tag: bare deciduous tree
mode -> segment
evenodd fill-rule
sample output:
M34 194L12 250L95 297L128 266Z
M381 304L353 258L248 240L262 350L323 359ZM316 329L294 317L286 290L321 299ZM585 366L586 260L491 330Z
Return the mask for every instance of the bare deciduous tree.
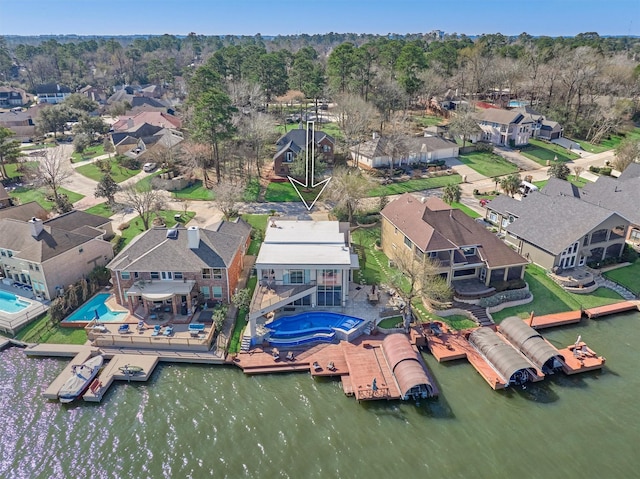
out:
M578 164L577 166L575 166L573 170L575 179L577 182L580 177L581 173L586 169Z
M139 186L134 184L130 184L121 189L124 199L124 203L134 209L140 216L145 230L149 229L150 220L153 213L163 208L163 198L158 190L154 189L150 186Z
M619 171L624 171L631 163L640 161L640 140L626 139L617 146L614 159L612 162L612 166Z
M358 209L362 199L366 197L375 184L369 176L356 169L339 168L334 170L331 180L328 187L328 194L336 203L336 207L341 207L346 209L349 223L353 222L353 215Z
M34 178L36 185L45 187L51 190L57 204L59 200L59 189L69 178L73 173L68 161L63 156L60 148L47 148L43 156L37 164L30 168L30 172Z
M274 131L275 123L272 116L263 113L255 112L248 115L243 115L239 124L239 130L242 136L251 148L255 154L255 165L258 177L260 175L260 171L263 163L262 152L263 147L268 140L274 135Z
M345 140L347 149L363 141L369 134L372 121L376 114L375 108L371 103L367 102L361 97L357 95L347 93L340 95L336 98L336 106L334 111L337 118L337 122L343 133Z
M215 197L215 201L218 207L222 212L226 221L238 215L238 210L237 205L242 199L243 189L229 181L223 181L214 186Z

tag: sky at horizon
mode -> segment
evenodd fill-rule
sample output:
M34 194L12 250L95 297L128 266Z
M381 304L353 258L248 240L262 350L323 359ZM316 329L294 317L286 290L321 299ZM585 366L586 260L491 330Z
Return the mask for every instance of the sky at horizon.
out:
M310 3L288 0L184 0L180 2L167 0L112 0L105 2L94 0L0 0L0 35L38 35L61 34L96 35L162 34L186 35L190 32L208 35L278 35L328 33L360 33L387 34L426 33L434 30L471 35L486 33L501 33L505 35L517 35L523 32L536 36L573 36L579 33L596 32L601 35L640 35L640 0L548 0L543 2L496 0L326 0Z

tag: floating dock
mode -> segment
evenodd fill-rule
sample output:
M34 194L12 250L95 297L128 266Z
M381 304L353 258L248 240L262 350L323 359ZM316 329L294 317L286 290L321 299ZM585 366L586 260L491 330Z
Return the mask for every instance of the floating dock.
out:
M75 365L79 365L98 353L95 349L88 346L82 346L73 359L58 376L47 388L42 394L46 399L57 399L59 391L64 384L72 375L72 367ZM62 346L62 345L48 345L51 346ZM66 346L70 345L63 345Z
M534 316L524 320L529 326L535 329L541 329L570 324L575 324L580 322L582 318L582 311L578 310L539 316Z
M128 381L147 381L150 377L159 360L158 356L152 356L148 355L142 356L126 354L117 354L112 357L108 363L90 385L89 388L83 396L84 400L90 402L100 402L102 398L108 389L115 380ZM122 370L126 367L137 367L142 368L141 372L134 374L128 374Z
M638 301L625 301L621 302L603 306L586 309L584 312L588 318L592 319L612 314L635 310L638 310Z
M579 373L601 369L607 360L603 357L598 355L594 351L587 347L584 342L580 342L576 345L572 345L558 351L564 358L563 370L567 375L571 375Z

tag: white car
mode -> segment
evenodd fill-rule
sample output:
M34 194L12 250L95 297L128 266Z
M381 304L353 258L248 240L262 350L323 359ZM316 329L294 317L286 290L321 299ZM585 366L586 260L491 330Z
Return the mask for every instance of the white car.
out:
M151 172L156 169L157 165L158 164L154 163L150 162L152 163L145 163L143 166L143 171L146 172Z

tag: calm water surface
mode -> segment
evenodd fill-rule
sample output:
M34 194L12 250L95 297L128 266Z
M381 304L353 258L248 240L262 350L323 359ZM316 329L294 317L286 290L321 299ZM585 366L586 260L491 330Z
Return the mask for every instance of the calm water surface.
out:
M17 347L0 353L0 478L276 478L420 478L631 478L640 477L640 410L638 403L640 396L640 314L634 313L549 331L544 335L559 348L574 342L578 333L594 349L608 358L605 371L568 377L562 375L527 388L494 393L467 362L439 365L430 355L425 356L443 394L439 400L420 404L393 402L359 403L343 394L338 380L313 380L307 373L248 377L235 368L175 365L159 365L148 384L115 384L100 404L78 403L67 406L41 398L41 393L67 363L48 359L27 359Z

